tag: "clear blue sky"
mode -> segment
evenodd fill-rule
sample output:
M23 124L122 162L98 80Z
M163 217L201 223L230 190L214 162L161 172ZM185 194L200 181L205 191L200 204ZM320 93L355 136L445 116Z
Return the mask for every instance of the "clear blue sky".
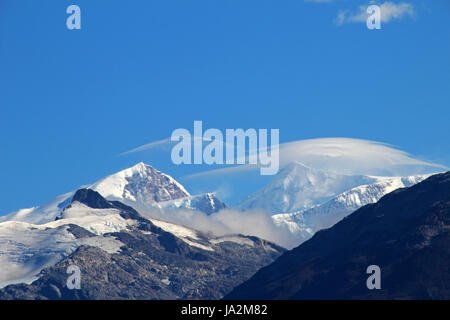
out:
M192 128L193 120L203 120L204 126L219 128L279 128L281 142L320 137L353 137L389 143L420 158L450 165L450 2L446 0L425 1L403 0L414 7L414 15L392 20L382 26L381 30L369 31L363 23L345 23L340 26L333 22L341 9L353 12L369 1L334 0L329 3L304 2L300 0L107 0L0 0L0 195L0 215L24 207L42 204L56 196L143 160L166 172L170 158L168 152L144 160L142 154L118 157L120 153L149 142L167 138L175 128ZM82 12L82 30L69 31L66 27L66 7L71 4L80 5ZM168 172L176 178L184 174L182 167Z

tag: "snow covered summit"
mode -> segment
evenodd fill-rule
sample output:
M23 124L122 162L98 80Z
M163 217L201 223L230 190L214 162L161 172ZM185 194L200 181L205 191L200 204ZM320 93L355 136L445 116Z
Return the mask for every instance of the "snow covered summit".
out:
M302 163L295 161L285 166L272 180L269 184L252 194L242 201L238 206L243 209L263 209L272 214L298 211L308 209L331 199L338 194L357 186L375 182L375 179L362 175L348 175L314 169L307 166Z
M173 200L191 196L183 186L170 176L155 169L151 166L141 162L134 166L111 175L89 186L89 188L98 192L104 197L109 200L118 200L130 205L136 205L140 207L146 207L152 204L165 201Z
M141 162L134 166L108 176L90 185L79 187L90 189L98 192L106 199L112 201L119 201L136 209L161 208L171 207L184 208L203 211L208 214L226 207L227 206L211 194L191 196L185 188L172 177L148 165ZM20 221L35 224L42 224L54 221L71 202L75 190L57 197L52 201L44 205L31 208L21 209L4 216L0 218L0 222L9 221Z

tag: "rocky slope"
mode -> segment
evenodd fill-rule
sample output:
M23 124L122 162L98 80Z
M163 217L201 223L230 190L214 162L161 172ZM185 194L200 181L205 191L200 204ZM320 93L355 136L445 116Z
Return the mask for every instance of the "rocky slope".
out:
M247 279L261 267L271 262L285 250L274 244L258 238L238 235L230 235L226 237L214 237L174 224L158 220L144 218L134 209L120 202L106 200L97 192L90 189L80 189L73 196L71 202L53 222L42 225L32 225L27 223L10 221L0 224L1 256L11 259L10 265L22 266L23 276L20 280L8 279L11 284L0 290L0 299L216 299L220 298L241 282ZM81 290L69 290L66 284L68 276L66 268L71 265L77 265L81 271ZM17 283L27 278L31 284ZM12 277L16 270L11 270ZM11 230L9 234L4 230Z
M376 203L362 207L329 229L317 232L312 238L293 250L285 253L273 263L257 272L253 277L233 290L225 299L450 299L450 172L433 176L420 183L408 188L399 189L383 197ZM366 283L367 277L366 270L369 265L378 265L381 269L381 290L368 290Z

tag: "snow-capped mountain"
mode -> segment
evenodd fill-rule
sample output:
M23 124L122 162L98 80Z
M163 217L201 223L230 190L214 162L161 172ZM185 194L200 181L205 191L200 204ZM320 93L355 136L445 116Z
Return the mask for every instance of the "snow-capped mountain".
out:
M29 286L22 284L15 286L8 286L4 291L0 290L0 298L15 298L36 299L62 297L67 294L66 298L112 299L117 297L170 299L183 298L220 298L240 282L251 276L259 268L274 260L284 249L274 244L257 238L239 235L217 236L207 235L195 230L169 222L145 217L132 208L118 201L109 201L91 189L80 189L74 193L69 204L63 209L56 220L43 224L33 224L17 221L0 222L0 288L15 283L34 283ZM73 291L65 289L66 269L73 259L83 271L83 290L79 294L84 297L72 297ZM104 273L115 276L105 280ZM128 286L130 282L134 282L135 286ZM237 274L231 279L231 274Z
M416 175L418 176L400 177L366 177L369 179L374 179L374 183L358 186L346 191L323 203L308 209L291 213L285 213L273 215L272 218L277 225L286 225L292 233L298 234L300 239L306 240L319 230L330 227L347 215L365 205L377 202L380 198L389 193L400 188L408 187L420 182L431 175Z
M238 206L240 209L263 209L272 214L292 212L308 209L327 201L339 194L354 187L371 183L376 182L376 179L362 175L346 175L314 169L306 166L299 162L292 162L281 169L279 173L266 186L252 194L242 201Z
M67 213L69 218L38 225L16 221L9 221L0 223L0 266L2 271L0 275L0 287L14 283L30 283L38 278L39 271L55 264L73 252L81 245L88 245L97 247L109 253L117 253L122 244L113 237L102 236L106 233L125 230L130 222L120 217L118 210L100 209L93 209L77 203ZM71 231L77 226L82 227L92 233L92 237L77 239Z
M98 262L98 272L104 272L104 268L115 268L119 264L123 269L113 271L123 277L123 284L111 281L106 284L100 281L86 291L86 298L110 298L127 295L133 297L166 299L187 298L220 298L235 285L249 277L259 268L270 262L285 250L275 244L258 238L232 233L215 235L207 231L202 232L164 219L164 214L169 215L180 209L194 210L191 214L197 214L195 210L202 211L208 215L228 207L213 194L191 195L171 177L147 165L140 163L134 167L118 172L82 189L62 195L44 206L20 210L0 219L0 287L8 286L3 297L29 297L40 298L47 297L49 282L53 283L58 280L48 280L48 276L61 279L61 275L52 271L75 257L82 260L78 263L89 269ZM140 283L139 289L126 286L132 276ZM129 273L138 260L143 269ZM107 267L102 259L121 261ZM84 282L90 285L96 281L94 273L91 279ZM34 293L35 284L46 292ZM158 218L153 217L155 210L159 213ZM34 283L28 287L22 283ZM66 290L63 282L61 290ZM18 293L22 289L27 291Z
M311 168L299 162L292 162L281 169L267 185L250 195L237 206L243 210L254 209L262 209L271 215L276 225L286 228L298 238L299 243L308 239L317 231L331 226L350 213L367 204L375 203L383 196L399 188L407 187L426 179L431 174L402 177L383 177L368 175L358 175L342 174Z
M184 187L170 176L155 169L151 166L141 162L134 166L109 176L89 186L89 188L98 192L104 197L109 200L116 200L131 205L144 206L148 206L155 203L182 198L191 196Z
M203 211L208 214L217 211L227 206L211 194L206 194L191 196L183 186L170 176L155 169L151 166L143 163L140 163L130 168L118 172L87 186L82 186L82 188L87 188L99 192L102 196L111 201L118 201L131 206L136 209L167 208L184 208ZM75 192L74 191L59 196L54 200L47 204L41 206L19 210L4 216L0 217L0 222L9 221L20 221L35 224L41 224L50 222L55 220L70 203Z
M22 222L26 222L32 224L42 224L54 221L57 216L62 212L67 205L69 205L73 196L74 192L68 192L70 193L63 194L57 197L45 205L22 209L0 217L0 222L13 221Z
M380 199L377 203L364 206L330 228L317 233L307 242L284 254L273 263L257 272L252 278L233 290L225 299L238 300L296 299L341 300L353 299L360 300L388 299L399 300L445 300L450 298L450 172L437 174L413 186L394 191ZM381 267L381 290L368 290L368 266L373 264Z

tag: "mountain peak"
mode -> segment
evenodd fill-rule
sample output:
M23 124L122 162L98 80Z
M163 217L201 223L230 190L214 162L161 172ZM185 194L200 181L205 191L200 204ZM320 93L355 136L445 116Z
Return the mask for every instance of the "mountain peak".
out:
M143 163L145 162L140 162L135 165L129 168L128 170L138 171L140 172L144 172L148 170L154 170L159 171L155 169L150 165ZM125 170L127 170L126 168Z
M274 263L258 271L251 279L234 289L225 299L364 299L448 299L450 295L450 279L448 275L450 256L450 204L449 200L450 188L450 172L438 174L410 187L399 189L386 195L375 204L369 204L359 209L330 228L317 233L308 241L278 258ZM373 263L382 267L383 283L382 290L367 290L365 274L367 267Z
M98 192L104 197L109 200L118 200L130 205L136 205L139 207L147 207L153 203L177 199L190 196L186 189L174 179L170 176L159 171L147 164L140 162L134 166L111 175L93 184L88 188Z
M369 177L357 175L347 175L330 172L312 168L298 161L294 161L286 165L267 185L253 193L241 202L238 206L243 209L264 209L272 214L293 212L306 210L329 200L338 194L360 185L372 183L376 180Z

